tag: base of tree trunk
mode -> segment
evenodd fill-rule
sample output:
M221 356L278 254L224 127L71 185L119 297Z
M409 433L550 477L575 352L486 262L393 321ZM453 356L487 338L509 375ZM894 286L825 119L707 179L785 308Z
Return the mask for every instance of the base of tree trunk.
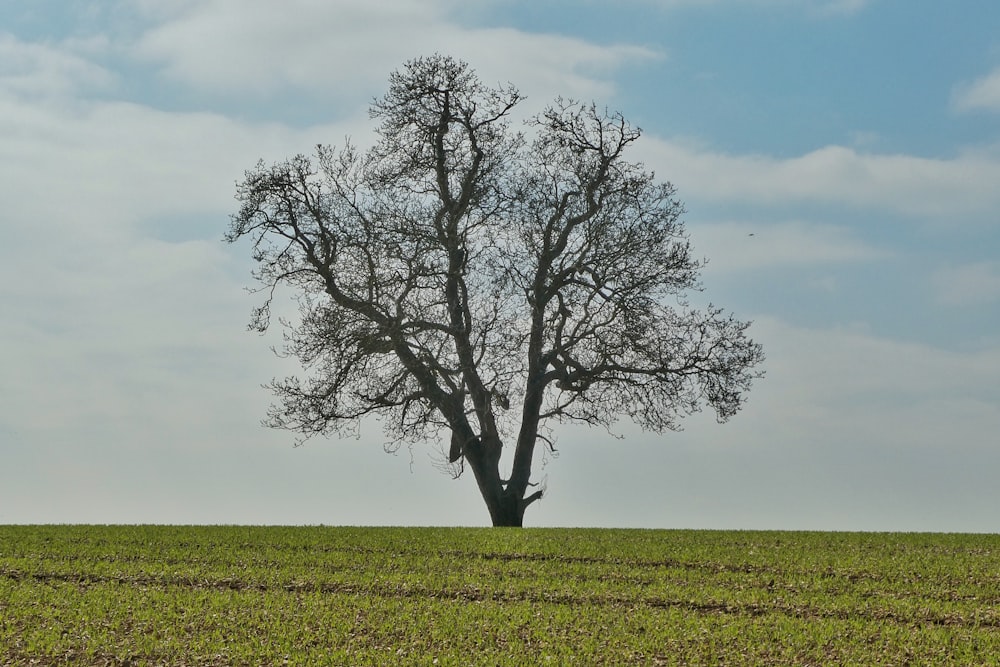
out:
M514 517L506 518L501 519L493 518L493 527L523 527L523 518L519 517Z
M507 496L493 502L487 502L492 521L493 527L523 527L523 509L517 498Z

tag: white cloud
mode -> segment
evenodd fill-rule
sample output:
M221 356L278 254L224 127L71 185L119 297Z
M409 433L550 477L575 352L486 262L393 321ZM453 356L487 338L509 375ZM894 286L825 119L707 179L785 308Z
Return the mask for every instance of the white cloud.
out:
M733 419L732 445L764 451L775 449L789 456L801 448L814 448L807 457L841 449L854 450L855 463L862 464L864 448L904 461L923 452L940 451L953 458L966 460L993 451L993 435L1000 427L1000 390L995 379L1000 376L1000 346L960 351L877 335L863 325L821 328L797 327L772 316L756 317L749 333L766 348L765 378L758 383L742 413ZM720 437L707 423L691 427L702 437Z
M257 385L269 379L267 345L242 331L253 301L241 289L249 281L248 265L220 242L233 206L234 182L260 158L270 160L312 150L315 143L348 134L363 121L347 118L341 124L294 130L278 124L245 123L212 113L170 113L135 104L73 97L68 83L57 98L36 96L34 89L10 88L0 98L0 200L4 201L3 242L0 247L0 305L5 315L0 322L0 364L8 375L25 381L0 385L0 425L30 444L75 435L81 447L112 428L122 437L155 447L186 439L207 444L222 436L220 424L237 420L220 406L234 391L248 401L263 397ZM76 60L31 47L21 52L45 54L33 66L47 73L47 63L71 63L60 71L74 71ZM253 428L260 415L231 407ZM234 372L243 375L242 388L232 384ZM249 367L244 361L252 354L258 361ZM152 238L156 232L174 242Z
M595 97L607 94L612 85L604 75L629 60L657 57L651 50L633 46L601 46L572 37L527 33L505 28L463 28L449 18L449 2L406 0L376 3L357 0L329 3L301 0L276 3L265 0L215 0L189 5L143 35L135 47L138 56L162 65L167 75L186 84L219 94L269 95L288 87L320 96L367 101L381 90L388 74L413 57L441 52L470 61L486 81L512 80L529 96L542 91L547 99L554 94Z
M316 143L343 136L356 126L350 118L343 124L292 130L278 124L242 123L214 113L169 113L130 103L78 101L60 106L0 99L0 192L9 216L5 221L5 231L29 238L56 233L95 238L129 231L140 221L193 212L228 212L232 205L233 183L260 158L277 159L299 152L310 152Z
M899 154L871 154L840 146L827 146L797 157L780 158L764 155L734 155L715 152L687 143L648 137L636 150L644 161L678 186L681 192L711 200L734 201L765 205L794 204L808 202L883 210L923 218L935 218L956 222L978 221L987 216L993 221L992 215L1000 206L1000 159L987 152L966 152L948 160Z
M798 221L778 223L716 222L692 224L689 228L696 251L711 258L707 268L709 272L728 272L845 262L868 261L886 257L888 252L873 247L856 238L849 229L831 225Z
M113 84L115 77L106 69L75 54L69 50L43 44L23 42L11 35L0 33L0 96L27 96L31 97L68 96L84 90L104 89ZM80 44L74 46L92 48L92 43Z
M989 74L971 83L961 85L953 92L952 103L953 108L960 112L979 111L985 111L1000 112L1000 67Z
M721 427L706 413L689 419L684 432L656 435L625 427L625 441L610 443L602 432L576 429L566 439L551 474L553 495L537 511L569 517L580 511L594 523L648 525L651 517L660 526L784 528L843 530L993 530L997 493L991 478L999 462L994 435L1000 428L1000 386L1000 347L960 352L875 335L862 326L825 329L798 327L773 317L756 317L749 334L764 345L766 377L757 382L740 414ZM627 486L608 484L609 479L629 479Z
M931 277L937 303L950 306L978 306L1000 301L1000 262L979 262L975 263L948 267L937 270Z
M833 329L813 329L791 326L773 318L756 318L755 335L765 346L767 376L752 395L735 437L740 445L764 450L777 449L779 459L801 457L814 465L832 456L847 465L843 470L810 470L811 485L840 487L843 494L855 485L866 487L870 496L860 503L875 515L885 510L876 499L881 495L913 498L911 507L944 508L945 520L923 526L925 530L955 530L966 521L982 526L988 515L955 502L970 481L944 471L951 467L972 478L987 479L978 468L996 465L995 436L1000 427L1000 390L995 379L1000 376L1000 346L962 352L875 335L861 327ZM906 508L897 508L888 514L909 514ZM830 503L837 493L826 493L824 503Z
M948 400L991 401L999 396L1000 388L994 380L1000 376L1000 348L971 351L953 351L926 344L887 338L874 334L864 325L842 327L831 329L813 329L793 326L771 317L755 318L754 327L769 350L765 384L776 383L789 393L784 397L798 396L797 402L834 409L849 403L856 404L859 410L869 400L871 409L861 410L875 417L879 404L894 403L905 405L947 396Z

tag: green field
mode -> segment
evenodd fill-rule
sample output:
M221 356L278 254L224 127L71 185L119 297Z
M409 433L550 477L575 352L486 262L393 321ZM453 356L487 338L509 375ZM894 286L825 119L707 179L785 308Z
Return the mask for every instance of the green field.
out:
M1000 535L882 534L564 529L334 528L322 527L0 526L0 665L395 665L561 665L786 664L807 665L1000 664Z

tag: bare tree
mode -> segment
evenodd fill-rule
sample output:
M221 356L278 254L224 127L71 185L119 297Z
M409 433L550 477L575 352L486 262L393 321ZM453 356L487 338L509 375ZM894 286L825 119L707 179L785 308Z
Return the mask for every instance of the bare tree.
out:
M257 267L254 275L268 296L250 325L262 332L270 323L269 307L277 285L291 286L299 297L301 321L286 325L286 346L308 372L306 379L290 378L272 383L278 399L265 423L309 435L351 432L365 415L380 415L392 442L419 442L450 434L447 461L455 475L470 467L495 526L521 526L525 509L543 495L530 481L536 448L553 446L551 425L564 421L607 426L623 415L656 432L678 428L679 419L708 403L722 422L738 411L763 359L761 347L746 337L747 325L715 308L692 310L684 295L699 288L700 262L692 258L674 188L624 156L641 134L619 114L561 98L528 123L526 135L510 129L509 115L522 98L514 87L487 88L465 63L438 55L411 61L390 76L389 92L370 107L380 137L372 150L318 148L315 158L301 156L270 166L259 163L238 186L239 210L225 239L250 238ZM513 447L513 457L500 463L505 446Z

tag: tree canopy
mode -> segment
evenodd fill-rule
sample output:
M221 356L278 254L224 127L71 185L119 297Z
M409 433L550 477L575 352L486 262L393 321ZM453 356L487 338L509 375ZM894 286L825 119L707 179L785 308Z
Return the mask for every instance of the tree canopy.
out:
M684 210L673 187L625 156L641 134L622 115L573 100L558 99L516 131L510 113L523 99L513 86L486 87L466 63L439 55L412 60L390 76L388 92L370 106L379 133L372 149L318 147L315 154L251 169L237 186L238 209L226 240L250 239L257 278L267 296L250 326L266 330L275 288L285 284L297 295L301 318L285 326L286 351L300 359L305 375L272 382L277 401L265 423L311 436L351 433L365 416L378 415L392 443L447 442L446 463L455 475L471 468L495 525L521 525L525 509L542 495L530 478L536 448L553 446L553 424L572 421L608 427L622 415L657 433L678 428L681 419L708 404L722 421L739 411L763 358L762 347L747 337L748 325L714 307L693 309L685 296L700 287L699 270L681 220Z

